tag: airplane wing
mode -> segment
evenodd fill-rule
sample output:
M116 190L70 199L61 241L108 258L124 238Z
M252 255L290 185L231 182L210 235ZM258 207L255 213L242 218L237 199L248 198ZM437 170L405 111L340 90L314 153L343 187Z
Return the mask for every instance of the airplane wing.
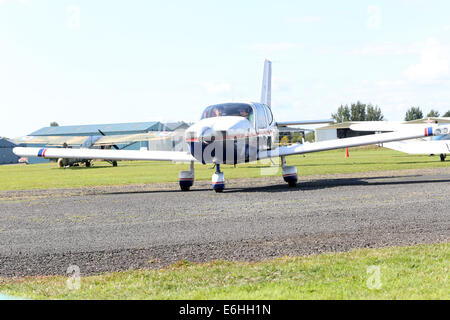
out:
M156 132L151 132L139 134L123 135L119 135L103 136L97 140L94 144L96 146L106 145L119 144L128 144L133 142L144 141L163 140L172 138L176 136L178 132L170 132L158 131Z
M387 132L398 131L408 129L408 130L413 127L424 128L431 125L432 119L421 119L419 120L403 122L405 121L367 121L354 124L350 125L350 129L354 131L360 131L381 132ZM444 117L441 121L445 121ZM440 122L442 124L446 122ZM432 123L435 124L435 122Z
M401 130L405 126L404 122L398 121L366 121L368 122L359 123L350 125L350 130L357 131L383 132L389 132Z
M287 146L283 146L273 150L264 151L259 154L259 159L275 157L309 153L336 149L361 146L374 144L413 139L437 135L447 134L450 130L450 126L434 125L423 128L418 128L414 127L398 132L393 132L369 135L364 136L340 139L330 140L312 143L298 144Z
M16 144L24 144L22 143L31 144L36 144L54 146L62 146L65 142L69 146L81 146L87 138L87 136L26 136L18 138L11 140Z
M117 144L129 144L134 142L145 141L162 140L175 137L178 133L174 132L154 131L156 132L151 132L138 134L116 135L97 137L99 136L93 136L96 138L91 140L92 146L101 146ZM35 144L53 146L61 146L66 143L69 146L82 146L91 136L25 136L11 140L16 144L20 144L24 143L29 144Z
M62 148L41 148L17 147L12 150L15 154L21 157L32 157L55 158L97 159L112 160L142 160L165 161L170 161L185 162L196 161L196 159L190 154L186 152L164 151L148 151L126 150L93 149L85 148L76 149Z
M324 120L311 120L295 121L291 121L277 122L274 124L278 127L282 127L298 125L305 125L324 124L331 124L335 123L335 120L333 119L326 119Z
M433 141L406 141L392 142L383 144L384 147L394 150L410 154L423 154L428 155L435 154L439 155L440 154L450 154L450 140L435 140L437 141L431 140Z

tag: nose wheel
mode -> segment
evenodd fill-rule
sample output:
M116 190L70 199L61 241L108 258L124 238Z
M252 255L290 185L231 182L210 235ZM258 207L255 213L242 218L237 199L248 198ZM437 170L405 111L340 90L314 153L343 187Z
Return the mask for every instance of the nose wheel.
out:
M194 164L195 163L191 162L189 171L181 171L179 175L179 181L180 189L183 191L189 191L192 186L193 186L194 180Z
M220 170L220 164L216 164L216 171L214 175L213 173L212 180L212 186L213 190L220 193L221 191L222 193L225 188L225 182L224 175Z

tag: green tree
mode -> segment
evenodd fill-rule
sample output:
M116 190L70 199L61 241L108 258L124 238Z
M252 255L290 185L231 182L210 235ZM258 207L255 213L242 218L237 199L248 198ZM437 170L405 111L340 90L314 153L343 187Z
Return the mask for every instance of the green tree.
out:
M51 122L50 125L52 127L56 127L60 125L56 122Z
M336 122L340 123L350 121L351 116L349 107L346 104L345 106L341 105L335 114L332 114L332 118L336 120Z
M440 115L441 114L437 111L433 109L427 114L427 117L439 117Z
M366 105L358 101L356 104L351 104L351 110L350 108L351 114L351 121L366 121Z
M423 113L420 108L421 107L411 107L406 113L405 117L405 121L409 121L421 119L423 118Z
M450 110L446 112L443 116L444 117L450 117Z
M350 106L346 105L345 106L341 105L335 114L332 114L332 118L333 118L339 123L350 121L380 121L385 120L380 108L371 104L367 105L362 103L358 101L357 103L352 103Z
M313 143L311 142L315 142L315 132L308 132L305 136L305 141Z
M384 117L382 113L380 108L377 106L374 107L374 106L370 104L367 106L367 110L366 121L383 121L384 119Z

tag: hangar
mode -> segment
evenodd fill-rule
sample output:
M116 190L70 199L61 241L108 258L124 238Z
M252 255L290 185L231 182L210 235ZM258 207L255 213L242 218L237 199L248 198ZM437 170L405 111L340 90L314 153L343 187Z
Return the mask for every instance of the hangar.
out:
M54 126L42 128L29 134L31 136L99 136L99 129L107 135L119 135L130 134L145 133L155 131L172 131L188 127L189 125L183 122L168 123L166 124L159 122L137 122L133 123L103 124L82 125L62 126Z
M360 131L356 131L350 130L350 126L354 124L361 123L361 122L352 121L350 122L345 122L329 125L315 129L315 140L316 142L329 140L346 138L374 134L375 132Z
M12 150L16 145L8 140L4 138L0 138L0 165L3 164L10 164L17 163L19 158L19 157L15 155L12 151Z
M101 132L108 136L119 135L127 135L163 131L178 131L182 132L190 126L190 124L182 121L177 122L165 123L157 121L150 122L119 123L113 124L97 124L81 125L59 126L44 127L27 135L30 136L40 136L44 137L59 136L99 136ZM164 142L152 141L140 141L130 144L124 145L118 144L119 147L130 150L137 150L144 148L151 150L172 150L179 146L177 141ZM30 163L47 162L47 160L38 158L30 158ZM25 142L20 144L22 146L45 147L44 145L28 144Z

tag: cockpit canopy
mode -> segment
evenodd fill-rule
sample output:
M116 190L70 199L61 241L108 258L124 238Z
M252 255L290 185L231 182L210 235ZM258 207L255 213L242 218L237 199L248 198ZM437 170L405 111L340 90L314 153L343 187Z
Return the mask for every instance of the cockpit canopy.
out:
M270 108L266 105L258 103L225 103L210 106L205 109L202 115L201 119L216 117L233 116L240 116L245 118L249 120L250 122L257 130L266 128L273 123L273 117Z
M206 108L202 115L201 119L216 117L231 116L239 116L244 117L250 120L253 116L253 110L251 105L243 103L227 103L223 104L213 105Z

